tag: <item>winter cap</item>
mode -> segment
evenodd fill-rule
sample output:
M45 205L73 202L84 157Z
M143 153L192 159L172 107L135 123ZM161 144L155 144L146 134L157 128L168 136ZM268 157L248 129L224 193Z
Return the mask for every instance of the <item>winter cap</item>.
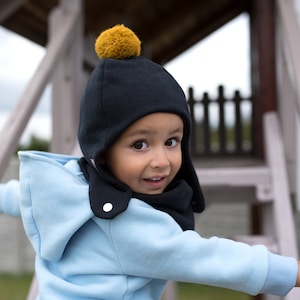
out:
M78 140L85 159L90 163L95 166L97 170L101 169L100 158L125 130L136 121L149 114L158 112L173 113L180 116L184 124L184 131L182 143L182 165L176 177L186 181L193 190L192 207L195 212L201 212L204 208L204 198L191 159L189 151L189 137L191 129L191 123L189 111L184 93L173 77L161 66L148 59L140 56L141 43L137 36L129 29L123 25L116 25L100 34L96 41L95 48L100 60L89 78L81 103L80 112L80 121L78 133Z

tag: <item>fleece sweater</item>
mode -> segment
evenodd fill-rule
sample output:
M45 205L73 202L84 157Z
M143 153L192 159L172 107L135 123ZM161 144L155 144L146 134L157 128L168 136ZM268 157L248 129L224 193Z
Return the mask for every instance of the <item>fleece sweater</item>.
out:
M224 287L252 294L267 293L284 296L294 287L298 270L297 261L293 258L280 256L270 252L262 245L253 246L218 237L204 238L192 229L184 231L170 215L155 208L137 198L131 198L127 210L112 219L102 219L95 216L90 207L87 183L79 167L77 157L38 152L20 152L20 180L0 185L0 212L12 215L21 214L26 233L36 253L36 270L39 286L39 299L104 299L111 300L130 299L157 300L161 298L167 280L189 282Z

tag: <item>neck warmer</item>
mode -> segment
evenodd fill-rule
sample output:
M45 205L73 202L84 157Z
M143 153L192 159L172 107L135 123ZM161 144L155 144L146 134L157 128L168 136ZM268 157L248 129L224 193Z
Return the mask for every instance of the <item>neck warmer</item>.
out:
M127 209L130 199L134 197L150 205L154 208L167 213L176 221L183 230L187 230L194 229L194 217L191 202L193 192L190 186L183 180L177 180L170 184L162 194L152 195L142 194L133 192L127 185L121 182L114 177L106 167L97 170L88 163L85 158L81 158L78 163L86 179L89 183L89 197L91 209L96 217L107 219L111 219L123 212Z

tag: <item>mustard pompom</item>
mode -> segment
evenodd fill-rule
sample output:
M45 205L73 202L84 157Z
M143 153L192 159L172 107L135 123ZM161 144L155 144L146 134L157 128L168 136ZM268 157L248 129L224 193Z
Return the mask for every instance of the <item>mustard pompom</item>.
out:
M129 58L135 56L139 56L141 51L141 42L134 32L128 28L123 25L117 25L113 27L106 30L102 32L96 40L95 46L95 50L97 54L100 59L107 58L122 59Z

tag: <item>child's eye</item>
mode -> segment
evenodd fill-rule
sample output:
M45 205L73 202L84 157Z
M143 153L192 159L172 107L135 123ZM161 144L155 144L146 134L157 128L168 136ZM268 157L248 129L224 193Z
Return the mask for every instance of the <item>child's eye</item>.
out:
M179 140L175 138L172 138L168 139L165 143L165 145L169 147L173 147L177 145L179 141L177 141Z
M143 150L147 148L147 143L143 141L137 141L133 143L132 147L137 150Z

